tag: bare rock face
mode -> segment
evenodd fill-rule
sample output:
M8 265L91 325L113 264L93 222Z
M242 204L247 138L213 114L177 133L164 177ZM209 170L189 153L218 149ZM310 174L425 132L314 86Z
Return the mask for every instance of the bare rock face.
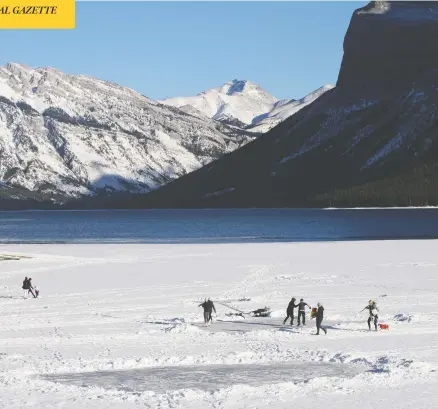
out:
M438 3L425 1L377 1L355 11L351 20L344 42L344 55L337 84L340 88L354 92L367 92L394 93L416 81L433 69L438 69Z

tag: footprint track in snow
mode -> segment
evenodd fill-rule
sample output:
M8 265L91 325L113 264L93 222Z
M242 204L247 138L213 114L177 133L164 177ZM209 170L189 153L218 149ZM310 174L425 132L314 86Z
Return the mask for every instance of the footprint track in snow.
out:
M278 266L274 265L254 265L249 267L249 274L247 274L241 282L235 283L233 287L229 290L222 294L218 298L227 300L231 298L245 298L250 290L254 288L261 289L261 284L265 282L270 282L271 280L269 274Z

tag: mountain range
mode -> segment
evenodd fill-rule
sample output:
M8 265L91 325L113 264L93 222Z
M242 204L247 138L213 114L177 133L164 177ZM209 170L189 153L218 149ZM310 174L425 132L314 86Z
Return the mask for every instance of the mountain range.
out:
M82 197L121 193L146 193L203 166L251 141L264 130L246 130L246 125L232 123L230 112L240 120L250 120L249 115L269 114L274 106L279 107L276 99L258 86L247 81L233 82L201 94L209 96L214 92L221 99L229 95L228 103L222 106L222 115L199 111L199 103L188 101L178 108L168 101L154 101L128 88L87 76L66 74L53 68L33 68L20 64L10 63L0 69L0 198L49 200L61 202Z
M172 107L163 105L127 88L86 76L65 74L53 68L31 68L24 65L10 63L0 69L0 176L3 198L8 192L21 193L23 197L39 195L43 197L77 197L115 191L147 192L196 169L252 140L255 134L236 129L205 117L199 118Z

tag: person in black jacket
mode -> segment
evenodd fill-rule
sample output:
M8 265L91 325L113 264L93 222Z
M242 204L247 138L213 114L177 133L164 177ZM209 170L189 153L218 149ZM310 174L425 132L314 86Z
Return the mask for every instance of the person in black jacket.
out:
M22 288L24 292L24 298L26 299L28 297L30 285L28 277L25 277L24 282L23 280Z
M319 332L321 328L323 330L325 334L327 334L327 330L323 327L321 326L324 316L324 307L320 304L322 303L318 303L317 305L316 324L317 331L316 335L319 335Z
M23 280L22 288L24 291L24 298L27 299L30 292L31 295L32 294L33 297L36 298L34 293L33 291L33 287L31 282L32 278L25 277L24 282Z
M298 325L296 326L300 326L301 324L301 318L304 326L305 324L305 307L312 308L306 303L305 303L303 299L300 299L300 301L298 304Z
M213 302L212 302L209 297L208 299L205 299L204 303L202 303L198 306L200 307L202 306L204 310L204 319L205 325L208 325L209 322L212 321L212 311L214 310L215 314L216 312L215 307Z
M283 322L283 326L287 322L290 317L291 319L291 324L289 325L293 325L294 317L294 309L299 306L295 304L296 298L292 298L288 305L286 313L287 313L287 315Z

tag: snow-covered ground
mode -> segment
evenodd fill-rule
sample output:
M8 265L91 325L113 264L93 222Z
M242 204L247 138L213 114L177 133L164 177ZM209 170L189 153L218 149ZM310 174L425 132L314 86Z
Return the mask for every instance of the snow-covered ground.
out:
M0 245L0 255L24 255L32 258L0 261L0 407L11 408L182 408L192 409L221 408L348 408L437 408L438 327L438 240L316 243L169 245L131 245L115 244L97 245ZM325 307L327 335L314 336L316 323L308 318L307 326L301 329L282 324L285 307L292 296L303 298L312 306L321 301ZM389 324L389 331L367 332L367 314L359 312L369 301L383 294L388 296L378 299L382 322ZM273 312L270 318L230 317L222 302L247 312L267 305ZM198 305L206 296L215 300L217 312L212 326L205 328L201 323L202 312ZM41 290L41 298L22 300L21 281L29 275Z

